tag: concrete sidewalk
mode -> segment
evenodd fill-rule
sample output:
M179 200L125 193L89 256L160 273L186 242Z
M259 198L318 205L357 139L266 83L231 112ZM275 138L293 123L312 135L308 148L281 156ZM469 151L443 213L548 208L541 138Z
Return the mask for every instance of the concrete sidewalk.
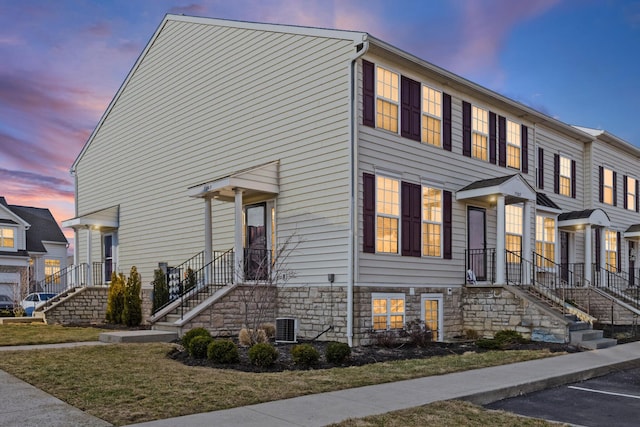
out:
M235 426L258 427L323 426L350 418L356 418L409 408L443 400L460 399L480 404L485 404L505 398L598 376L617 370L640 366L640 341L604 349L589 351L544 359L450 374L324 393L218 411L137 424L135 426L155 427L192 426Z

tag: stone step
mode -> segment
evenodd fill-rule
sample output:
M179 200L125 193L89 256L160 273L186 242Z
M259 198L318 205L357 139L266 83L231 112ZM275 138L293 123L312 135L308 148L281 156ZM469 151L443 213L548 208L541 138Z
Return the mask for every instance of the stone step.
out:
M593 350L597 349L601 349L611 347L617 345L617 340L609 338L599 338L601 339L590 340L581 342L580 345L581 347Z
M157 322L152 325L153 330L172 332L179 333L179 327L175 326L173 323L167 322Z
M591 324L587 322L576 321L576 322L571 323L569 326L569 331L574 331L587 330L592 328Z
M99 341L109 343L137 343L160 342L170 342L176 340L178 337L178 333L174 331L152 330L136 330L132 331L117 331L100 333L99 337Z
M177 314L170 313L166 315L164 321L168 323L173 323L181 319L181 315Z

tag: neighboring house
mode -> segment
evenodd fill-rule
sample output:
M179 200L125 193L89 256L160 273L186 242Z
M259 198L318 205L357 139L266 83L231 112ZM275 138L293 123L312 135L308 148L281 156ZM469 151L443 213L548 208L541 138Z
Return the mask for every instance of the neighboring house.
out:
M60 274L67 268L67 249L68 243L60 228L48 209L13 205L9 205L4 197L0 197L0 294L5 294L17 302L29 292L48 290L53 291L61 290L63 279Z
M532 334L537 327L554 334L566 326L562 318L537 305L541 295L568 311L566 289L576 290L570 309L587 318L576 301L583 297L578 291L616 285L620 295L638 281L635 263L640 235L638 189L640 149L605 132L571 126L435 66L366 33L167 15L132 69L71 168L76 180L76 217L64 222L76 232L75 264L94 265L93 284L108 282L112 271L126 272L135 264L148 285L159 265L169 266L172 294L179 293L187 266L198 271L198 282L219 285L195 308L175 302L149 319L157 327L207 327L218 334L237 333L243 322L237 290L262 277L256 266L291 237L298 243L287 259L288 281L278 291L269 319L292 318L299 336L362 343L379 331L402 328L410 319L423 319L439 341L453 338L472 328L485 335L510 327ZM233 254L234 275L219 276L229 254Z

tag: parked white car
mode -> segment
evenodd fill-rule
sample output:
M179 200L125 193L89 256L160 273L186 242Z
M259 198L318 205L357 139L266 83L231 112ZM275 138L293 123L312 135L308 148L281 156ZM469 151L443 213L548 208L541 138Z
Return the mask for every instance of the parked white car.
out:
M21 301L21 305L25 311L25 316L33 316L33 313L36 309L45 304L46 301L56 296L56 293L30 293L26 298Z

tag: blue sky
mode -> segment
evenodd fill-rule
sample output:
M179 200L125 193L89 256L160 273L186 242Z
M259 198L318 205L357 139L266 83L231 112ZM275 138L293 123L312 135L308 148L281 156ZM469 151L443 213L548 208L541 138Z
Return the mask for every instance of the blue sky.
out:
M603 129L640 147L640 0L525 0L315 0L204 0L84 0L0 0L0 194L11 203L50 208L58 221L74 217L73 180L68 170L124 79L166 13L364 31L439 66L569 124Z

